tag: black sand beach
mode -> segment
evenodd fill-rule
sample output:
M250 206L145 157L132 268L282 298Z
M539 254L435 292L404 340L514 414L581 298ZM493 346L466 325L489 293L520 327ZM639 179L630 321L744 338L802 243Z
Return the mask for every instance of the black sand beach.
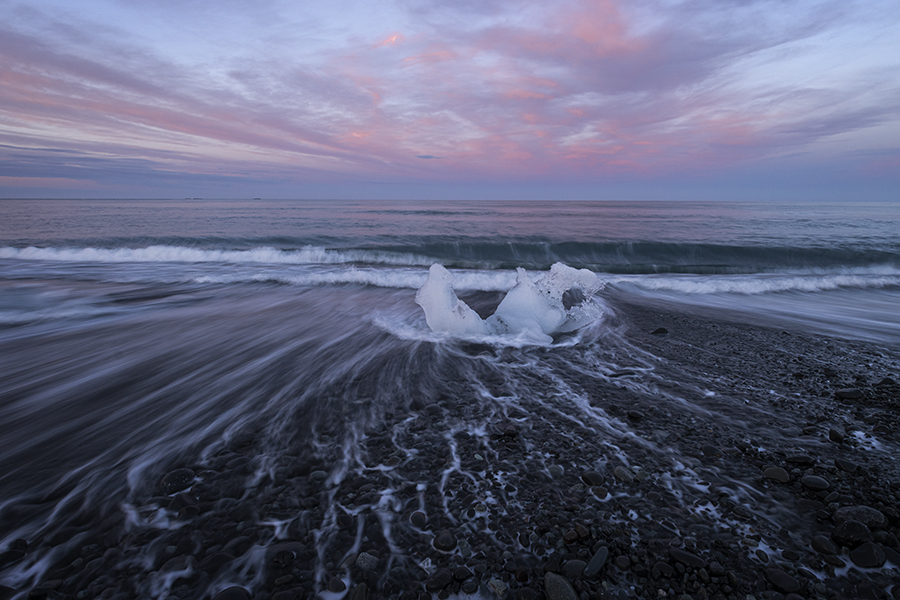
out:
M0 588L0 598L198 598L266 600L465 597L566 600L596 598L763 599L900 597L900 476L896 465L900 354L896 348L720 319L665 306L639 306L619 297L603 331L585 346L516 349L473 344L416 344L402 359L388 354L322 389L318 402L294 413L276 434L262 427L238 432L205 455L185 456L176 464L157 465L123 498L60 508L53 528L0 549L0 584L12 569L39 573L39 581L22 589ZM19 518L59 501L48 497L2 512L0 526L9 531Z

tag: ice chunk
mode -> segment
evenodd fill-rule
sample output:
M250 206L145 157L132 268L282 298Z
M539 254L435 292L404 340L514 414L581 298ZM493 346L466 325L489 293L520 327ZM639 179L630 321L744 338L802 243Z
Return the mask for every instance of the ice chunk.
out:
M601 288L601 283L595 274L585 269L578 270L557 262L544 276L533 281L524 269L518 269L516 283L503 299L492 316L483 321L463 302L458 299L453 290L453 276L440 265L432 265L428 279L416 296L416 301L424 309L429 327L436 332L457 335L476 335L521 336L539 343L552 343L552 335L574 331L600 317L603 311L593 299L593 294Z
M486 324L473 310L456 296L452 285L453 277L442 265L433 264L430 268L428 277L424 285L417 291L416 301L424 310L427 323L432 330L438 333L446 333L454 335L486 335L488 331Z

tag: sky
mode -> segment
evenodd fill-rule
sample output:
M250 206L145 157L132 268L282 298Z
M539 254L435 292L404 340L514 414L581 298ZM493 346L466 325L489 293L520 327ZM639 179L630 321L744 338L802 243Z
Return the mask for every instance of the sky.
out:
M893 0L561 0L554 1L430 0L301 2L297 0L0 0L0 197L181 198L308 198L669 200L674 199L899 200L900 193L900 2Z

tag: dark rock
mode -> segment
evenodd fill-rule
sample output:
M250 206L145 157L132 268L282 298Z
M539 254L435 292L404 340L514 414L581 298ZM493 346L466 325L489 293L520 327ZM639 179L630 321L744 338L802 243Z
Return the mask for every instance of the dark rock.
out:
M800 583L797 579L778 568L767 568L765 572L767 580L778 590L784 593L790 593L797 592L800 588Z
M838 523L849 520L853 520L861 522L870 528L881 528L886 526L888 522L884 514L878 510L867 506L860 505L843 507L836 510L833 517L835 522Z
M16 592L14 589L6 586L0 585L0 600L11 600L15 596Z
M819 535L814 537L811 543L812 549L824 555L834 555L839 552L839 548L828 538L823 535Z
M829 482L823 478L815 475L805 475L800 479L800 483L806 488L815 491L827 490L830 486Z
M652 335L664 335L668 333L667 329L663 327L660 327L651 332Z
M251 596L250 592L244 588L239 586L231 586L219 592L212 600L250 600Z
M671 565L667 563L662 561L658 561L653 565L652 570L656 578L662 577L671 578L675 573L675 569Z
M786 483L790 481L790 477L786 470L780 467L774 466L769 466L762 473L763 477L777 481L781 483Z
M601 486L605 482L605 478L599 473L595 471L588 471L583 473L581 477L583 482L587 485L592 487L595 486Z
M670 547L668 551L671 557L678 562L686 566L694 568L705 568L707 565L706 561L700 557L683 549L674 547Z
M634 479L634 475L631 470L623 466L618 466L614 468L613 474L618 481L625 483L631 483Z
M452 551L457 546L457 541L453 534L446 530L441 530L436 536L433 541L433 545L435 549L446 552Z
M574 580L582 576L586 568L586 564L583 560L574 559L566 562L562 568L562 575L570 580Z
M579 538L578 533L573 529L572 529L565 532L563 536L563 541L568 545L575 543Z
M467 567L463 566L459 566L454 570L453 575L454 579L458 581L464 581L472 577L472 573Z
M439 568L426 582L426 588L428 591L435 592L440 590L451 584L453 581L453 576L449 569L445 568Z
M816 460L812 456L805 454L794 454L786 457L785 461L790 464L800 466L811 466L815 464Z
M410 516L410 523L414 526L420 529L424 528L427 523L427 518L424 512L418 511L414 511Z
M549 572L544 575L544 589L547 600L579 600L571 584L563 577L555 573Z
M623 571L630 569L631 565L631 559L626 555L621 555L616 557L615 561L616 567Z
M864 524L858 521L852 520L847 520L838 524L833 531L831 537L838 544L852 548L855 548L864 543L873 541L874 537L869 528Z
M367 584L363 582L355 586L351 594L350 600L367 600L368 593L368 589Z
M195 474L193 470L186 468L180 468L166 474L161 481L161 487L166 495L170 495L186 489L192 484L195 478Z
M246 553L254 544L253 540L247 536L240 536L231 540L224 546L223 550L226 552L230 552L236 556L240 556Z
M880 546L872 542L867 542L862 544L850 552L850 557L854 564L862 568L879 568L884 565L886 558L885 554Z
M846 435L844 431L838 430L840 429L830 428L828 434L829 440L833 442L838 444L843 443Z
M702 445L701 450L704 456L711 457L720 457L723 455L720 449L714 446L710 445Z
M343 580L338 577L332 577L328 584L328 591L336 593L342 592L346 590L346 585Z
M720 577L726 575L726 572L722 564L717 561L712 561L709 565L709 571L712 576L716 577Z
M531 588L519 588L516 593L516 600L541 600L541 594L535 590Z
M635 410L629 410L627 413L628 418L633 421L640 421L644 419L644 415L642 412Z
M363 570L373 570L378 567L379 558L367 552L361 552L356 558L355 562L356 566Z
M847 460L840 458L836 458L834 461L835 465L841 470L848 473L855 473L858 468L857 464Z
M601 546L586 566L583 573L583 577L593 578L599 573L607 561L609 554L609 549L605 546Z
M854 400L860 399L864 396L861 390L857 388L843 388L835 391L835 397L839 399Z

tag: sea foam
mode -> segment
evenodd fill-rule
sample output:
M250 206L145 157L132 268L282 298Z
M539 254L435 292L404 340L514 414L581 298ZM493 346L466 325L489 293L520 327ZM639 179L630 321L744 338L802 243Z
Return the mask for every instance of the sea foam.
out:
M424 309L427 324L435 332L459 337L478 336L524 336L538 343L551 343L554 335L574 331L601 317L603 308L592 297L603 285L594 273L585 269L575 269L556 262L548 273L534 279L522 268L517 269L516 283L500 303L493 315L484 320L455 294L453 275L441 265L435 264L430 267L428 279L416 294L416 302Z

